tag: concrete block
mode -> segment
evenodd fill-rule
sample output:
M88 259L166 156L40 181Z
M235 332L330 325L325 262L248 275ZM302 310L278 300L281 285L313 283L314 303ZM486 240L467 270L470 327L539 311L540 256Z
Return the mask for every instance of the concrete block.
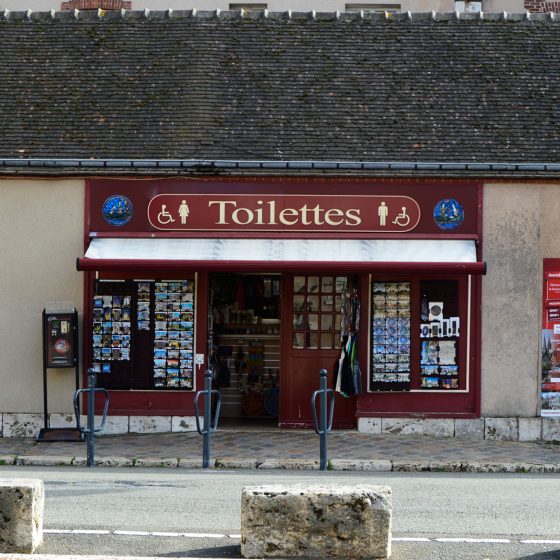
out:
M519 436L518 430L517 419L515 418L493 418L487 417L485 420L485 439L489 440L504 441L517 441Z
M196 431L196 421L194 416L173 416L171 420L171 432L189 432Z
M75 415L70 413L64 414L53 413L49 415L49 424L51 428L76 428Z
M392 469L392 462L389 460L357 460L333 459L329 461L331 470L352 471L362 471L385 472L390 472Z
M520 417L518 420L519 438L518 436L519 441L536 441L541 440L542 434L542 423L541 418L524 418Z
M455 419L455 437L459 439L468 440L484 440L484 418L478 418L476 419Z
M113 416L107 415L106 422L103 431L97 434L96 437L108 435L120 435L127 434L129 430L129 416ZM101 414L94 417L95 421L95 427L97 428L101 426L102 418ZM87 427L87 416L81 414L80 419L81 427Z
M381 418L358 418L358 424L357 428L359 433L377 434L381 434Z
M129 419L129 433L167 433L171 431L171 416L131 416Z
M134 466L134 459L126 457L106 456L99 456L95 455L95 465L103 467L130 467ZM72 466L87 466L87 456L78 456L73 458Z
M455 428L453 419L428 419L423 420L424 431L424 435L436 437L454 437L454 430Z
M215 467L223 469L257 469L258 460L255 458L234 458L224 457L222 458L217 458L215 462Z
M176 458L166 458L148 457L143 458L139 458L134 461L134 466L139 467L153 467L160 468L158 467L175 468L178 466L179 460Z
M454 433L454 423L453 419L416 419L382 418L382 433L409 435L425 435L437 437L453 437Z
M382 433L387 434L392 434L397 435L401 434L406 435L419 434L423 434L423 428L422 419L411 419L389 418L382 418Z
M243 488L241 510L241 551L244 558L284 558L297 557L359 560L386 559L391 553L392 509L391 487L370 485L334 486L318 485L267 485Z
M43 414L9 413L3 413L3 437L31 437L36 438L40 430L44 425Z
M15 464L19 465L34 466L71 466L73 463L73 457L69 455L65 456L56 456L34 455L21 455L16 457Z
M0 553L18 553L31 554L41 544L43 536L44 485L42 481L37 479L0 479Z
M260 460L257 464L257 469L273 469L296 470L318 470L320 466L320 462L317 460L295 459L289 459L279 458L277 459L268 459Z
M543 440L548 441L560 441L560 418L542 418L542 436Z
M179 458L178 467L178 468L189 469L201 468L202 466L202 458L195 459L193 458Z

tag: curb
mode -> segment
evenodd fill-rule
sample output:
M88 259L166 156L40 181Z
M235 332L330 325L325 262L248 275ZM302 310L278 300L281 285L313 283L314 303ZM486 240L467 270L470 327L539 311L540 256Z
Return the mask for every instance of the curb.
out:
M560 463L490 462L430 461L368 460L331 459L327 470L353 472L476 472L485 473L560 473ZM264 459L225 457L214 459L211 469L308 470L319 470L318 460L268 458ZM202 468L202 460L189 458L162 458L154 457L134 458L106 456L96 458L96 467L131 467L185 469L195 469ZM11 466L76 466L81 467L86 465L86 457L35 455L0 455L0 465Z

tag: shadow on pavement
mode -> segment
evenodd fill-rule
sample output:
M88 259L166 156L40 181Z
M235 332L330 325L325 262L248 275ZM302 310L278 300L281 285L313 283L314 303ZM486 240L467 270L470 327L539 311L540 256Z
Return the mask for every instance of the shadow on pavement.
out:
M188 549L188 557L205 558L232 558L237 559L241 558L241 548L239 544L235 545L216 547L208 547L197 549ZM181 557L185 556L185 551L178 551L174 552L169 552L162 554L158 554L159 557Z
M557 550L539 553L518 557L518 560L560 560L560 549Z

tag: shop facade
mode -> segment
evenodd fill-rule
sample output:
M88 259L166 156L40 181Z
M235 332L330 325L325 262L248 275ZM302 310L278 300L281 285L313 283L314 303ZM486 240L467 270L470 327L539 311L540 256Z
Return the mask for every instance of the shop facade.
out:
M278 398L272 421L290 428L308 424L308 392L317 386L318 369L327 368L331 385L341 340L336 307L330 308L344 276L359 292L360 318L357 345L362 384L360 396L337 397L338 427L355 426L362 431L431 433L450 436L556 439L557 419L541 414L541 329L546 302L544 274L555 269L543 265L560 250L555 233L555 184L482 181L422 181L421 186L401 180L396 184L375 178L349 182L341 177L315 181L274 178L120 179L2 179L3 223L20 241L6 241L3 302L8 322L21 325L20 331L5 331L3 382L8 391L2 395L3 435L36 435L42 424L40 311L54 300L72 303L81 314L83 369L93 363L95 327L96 319L96 297L116 296L116 340L117 357L127 356L125 329L129 328L129 360L113 360L113 324L109 360L99 362L103 383L113 374L112 402L108 433L193 430L192 400L214 348L230 364L230 387L222 386L221 391L240 393L234 385L240 345L248 362L250 340L261 340L265 346L250 347L258 362L241 366L240 377L257 395L277 386ZM255 208L265 195L276 199L279 208L302 208L305 203L287 205L290 196L307 196L307 209L315 209L317 193L328 191L329 211L340 195L347 203L349 183L353 189L352 208L359 193L367 192L368 219L379 223L380 196L389 202L388 193L417 201L418 229L428 224L432 231L385 233L295 234L299 253L272 255L271 247L294 238L276 231L269 236L204 231L199 233L157 230L149 224L148 203L162 194L187 195L191 219L196 208L194 197L225 193L234 201L247 194L260 193L242 208ZM376 361L376 343L395 334L375 331L377 319L397 304L397 336L399 332L399 306L410 298L410 373L399 371L399 352L395 363ZM382 251L396 242L402 252L410 242L436 243L438 261L409 245L416 254L392 255L379 262L361 247L344 262L332 251L325 256L323 241L363 243ZM54 369L49 376L51 424L71 425L72 374ZM155 346L156 292L173 315L180 356L164 367L154 367L176 344ZM422 322L423 295L432 303L442 303L443 320L459 319L459 337L432 337L432 321ZM457 375L442 375L441 364L423 364L422 350L433 355L432 339L455 342ZM447 198L461 203L464 222L449 233L434 222L434 207ZM129 198L136 221L114 226L103 218L103 204L114 196ZM467 241L467 263L454 259L440 265L442 244ZM147 331L132 332L139 322L139 289L143 281L149 282ZM263 400L244 403L238 398L230 410L268 418ZM230 240L248 241L251 245L240 254L219 252ZM21 223L19 195L23 187L33 195L26 207L27 224ZM206 252L184 258L184 246L205 239ZM186 386L156 387L155 369L164 370L166 384L169 364L171 382ZM124 371L132 360L144 360L144 370L134 368L134 377ZM46 208L58 227L42 227ZM181 226L178 211L169 200L167 209ZM28 391L17 379L23 375L36 390ZM26 278L26 305L21 305L22 278ZM161 252L178 242L180 255ZM253 370L249 384L249 367L262 367L260 380ZM138 352L139 336L148 337ZM36 234L29 236L29 224L35 224ZM446 372L454 372L453 364L444 364ZM337 212L329 214L332 221L340 221ZM312 308L301 309L309 297ZM124 303L130 295L130 312ZM427 324L429 338L422 337ZM304 370L308 378L296 377ZM110 373L102 373L108 362Z
M281 427L309 427L311 423L310 397L318 385L320 369L327 369L331 386L337 387L335 427L353 428L360 418L406 416L472 418L480 417L480 278L487 266L482 260L482 194L479 182L414 185L405 181L390 185L365 179L359 181L267 178L257 181L248 179L157 179L151 180L89 179L86 189L86 251L77 268L86 271L84 368L95 367L102 384L112 391L112 414L167 415L193 414L193 392L202 385L203 370L212 368L216 386L230 396L223 415L240 418L275 418ZM347 343L351 361L341 367L341 353Z

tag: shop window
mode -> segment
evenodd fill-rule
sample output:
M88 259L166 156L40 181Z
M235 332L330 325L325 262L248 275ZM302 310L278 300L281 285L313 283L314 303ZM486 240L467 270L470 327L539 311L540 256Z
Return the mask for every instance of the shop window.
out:
M457 281L422 281L420 285L421 298L420 303L420 330L421 346L420 350L421 382L421 389L459 389L459 370L458 359L460 322L459 317L458 286Z
M411 302L410 296L411 290L410 282L374 282L372 290L373 315L372 376L372 388L405 389L410 386L411 364L410 348Z
M339 276L296 276L293 280L293 303L292 324L293 334L292 345L294 349L314 349L329 350L339 348L340 344L341 310L343 292L347 285L347 278Z
M371 293L372 309L370 384L370 391L406 391L412 389L437 391L458 390L465 375L460 366L461 347L460 328L460 286L457 280L414 280L405 282L379 281L373 280Z
M173 389L194 390L193 346L194 342L194 282L190 279L171 281L143 280L97 280L92 310L93 318L92 367L97 371L100 385L108 389Z

